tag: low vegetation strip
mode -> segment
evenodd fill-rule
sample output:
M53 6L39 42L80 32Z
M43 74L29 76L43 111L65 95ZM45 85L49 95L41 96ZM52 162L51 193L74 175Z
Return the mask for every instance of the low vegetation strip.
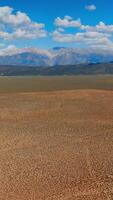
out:
M15 93L22 92L30 92L49 91L70 90L85 89L96 89L109 90L113 90L113 76L111 75L94 75L92 76L30 76L10 77L0 77L0 92L11 92Z

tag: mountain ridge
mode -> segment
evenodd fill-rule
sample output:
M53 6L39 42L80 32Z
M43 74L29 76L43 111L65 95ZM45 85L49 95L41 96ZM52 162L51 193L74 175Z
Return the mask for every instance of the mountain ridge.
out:
M35 67L42 66L46 66L67 65L87 64L91 63L106 62L112 62L113 60L113 52L110 50L104 50L91 48L89 49L76 48L64 47L55 47L52 49L47 50L35 48L24 48L12 51L2 55L0 55L0 65L10 65L29 66L37 66Z

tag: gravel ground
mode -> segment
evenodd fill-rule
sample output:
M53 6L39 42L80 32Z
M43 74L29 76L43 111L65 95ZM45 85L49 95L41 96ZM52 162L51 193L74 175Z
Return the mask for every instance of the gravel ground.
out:
M113 91L80 90L76 91L45 92L31 93L0 94L0 200L113 200Z

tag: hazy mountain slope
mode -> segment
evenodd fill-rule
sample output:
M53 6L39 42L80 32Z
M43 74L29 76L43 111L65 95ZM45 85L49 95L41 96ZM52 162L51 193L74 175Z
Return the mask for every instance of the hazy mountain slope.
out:
M4 65L2 64L9 65L19 65L34 66L46 66L51 64L50 58L47 56L42 54L38 54L30 52L26 52L22 53L13 55L1 56L0 59L0 65Z
M44 50L36 48L28 48L20 49L15 52L14 52L0 56L0 65L6 65L33 66L46 66L65 65L72 65L88 63L106 62L110 62L113 61L113 52L112 52L108 50L85 49L75 48L61 48L57 47L57 48L50 49L48 50Z

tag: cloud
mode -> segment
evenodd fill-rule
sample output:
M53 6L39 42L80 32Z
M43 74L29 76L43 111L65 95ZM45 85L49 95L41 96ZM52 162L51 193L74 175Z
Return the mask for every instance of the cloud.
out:
M25 23L25 24L30 22L30 19L26 14L19 11L15 14L13 14L13 8L9 7L10 6L6 6L4 7L0 7L0 22L4 24L9 24L16 25L14 26L20 25L24 23Z
M83 24L80 18L76 19L75 19L70 16L67 15L63 17L65 18L58 17L54 20L55 30L51 33L50 34L54 41L58 42L71 43L75 43L75 45L92 47L94 46L98 46L104 48L113 48L113 24L108 25L101 21L97 24L94 26ZM26 39L30 40L35 39L46 37L48 33L45 29L45 24L43 23L36 22L32 21L30 17L25 13L20 11L15 12L14 9L8 6L4 6L6 7L0 7L0 38L3 43L9 44L9 42L13 43L14 44L16 40L21 39ZM12 45L10 45L6 48L5 49L2 45L4 44L0 44L0 49L2 46L2 51L5 52L16 51L16 47ZM97 6L93 5L89 5L91 6L87 6L87 9L93 10ZM70 31L73 27L73 31L71 33ZM14 42L10 41L14 40Z
M98 23L98 24L94 26L86 25L82 24L81 20L79 19L76 20L69 16L65 16L64 19L59 18L59 17L55 19L56 30L54 30L52 34L53 40L55 40L57 42L71 43L75 43L75 45L93 47L110 48L112 48L113 50L113 25L107 25L103 22L102 21ZM73 32L75 31L75 33L70 33L69 34L69 30L67 31L68 28L71 28L69 27L73 28Z
M11 54L16 52L18 49L15 45L10 45L8 46L3 48L3 45L0 49L0 56L7 55L11 55Z
M66 28L73 27L81 27L81 23L80 19L74 20L73 19L73 18L69 16L65 16L64 19L62 19L59 17L56 18L54 24L59 27L59 26L62 27Z
M93 4L91 5L89 5L85 6L85 9L89 11L93 11L96 10L96 6Z
M6 40L21 39L33 39L37 38L46 37L47 36L47 32L45 29L45 24L36 22L33 22L27 14L19 11L18 10L15 14L13 8L9 7L10 6L6 6L4 7L0 7L0 38Z
M69 34L60 32L59 30L55 30L53 33L53 39L58 42L73 42L81 44L91 45L100 44L101 42L101 45L104 45L109 43L110 41L108 37L109 36L103 33L95 32L80 32L73 34Z
M89 36L82 33L72 34L63 34L59 32L55 31L53 34L53 38L56 42L65 43L72 43L76 45L82 47L95 48L108 49L112 49L113 51L113 42L108 38L103 35L98 35L95 37L89 35ZM92 35L94 34L95 35L93 32Z
M108 34L113 33L113 25L106 25L104 22L100 21L102 22L98 22L100 23L95 26L91 26L85 25L87 26L82 25L82 29L88 31L95 31L108 33L110 33Z

